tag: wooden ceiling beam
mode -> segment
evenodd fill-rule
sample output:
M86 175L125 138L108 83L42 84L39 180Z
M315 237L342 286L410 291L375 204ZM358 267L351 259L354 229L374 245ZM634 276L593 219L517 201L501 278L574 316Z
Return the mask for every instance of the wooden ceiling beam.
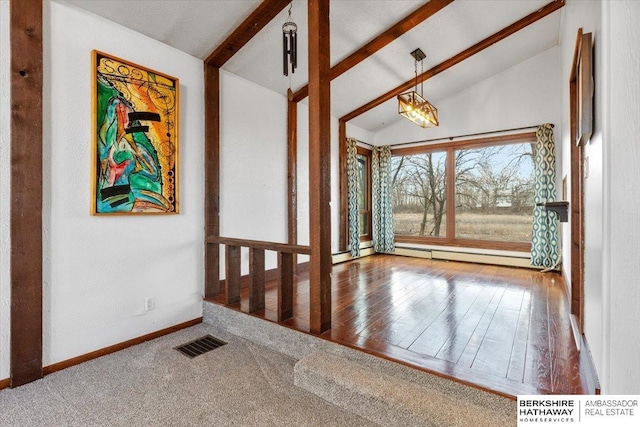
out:
M264 0L210 55L206 58L205 63L220 68L261 30L289 4L289 0Z
M418 25L455 0L431 0L392 26L352 54L331 68L328 76L332 80L349 70L381 49ZM308 96L308 84L294 93L292 100L295 102L299 102Z
M418 76L418 83L422 82L429 79L463 61L528 26L558 10L565 5L565 0L554 0L543 7L501 30L423 73ZM346 122L376 107L400 94L409 90L416 84L416 79L414 78L393 89L339 119Z

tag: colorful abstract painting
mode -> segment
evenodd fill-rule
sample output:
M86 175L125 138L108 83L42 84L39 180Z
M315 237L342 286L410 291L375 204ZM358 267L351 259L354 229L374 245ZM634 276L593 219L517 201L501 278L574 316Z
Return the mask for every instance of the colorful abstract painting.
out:
M178 82L179 80L97 51L93 51L94 77L93 109L94 113L94 150L92 214L172 214L178 212Z

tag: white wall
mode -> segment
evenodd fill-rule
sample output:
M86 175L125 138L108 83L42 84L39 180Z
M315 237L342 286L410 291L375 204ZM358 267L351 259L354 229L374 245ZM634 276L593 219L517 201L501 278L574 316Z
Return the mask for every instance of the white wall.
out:
M220 236L287 243L287 101L285 97L225 71L221 71L221 134L220 157L221 168L220 197ZM267 252L265 261L267 269L277 268L277 255L273 252ZM242 255L242 274L248 274L248 249ZM221 247L221 277L224 277L224 251Z
M201 299L203 288L203 162L204 145L203 104L203 61L70 5L45 1L44 26L44 193L43 198L44 294L44 364L48 365L201 316ZM99 217L90 215L91 119L91 49L96 49L174 76L180 80L180 175L179 179L180 215ZM144 297L155 297L156 310L144 313Z
M298 166L298 242L305 245L309 245L309 179L308 175L309 165L309 133L308 104L300 102L298 106L298 154L297 158ZM339 251L339 231L340 197L338 118L331 116L331 152L326 154L331 156L331 218L332 254ZM372 143L374 137L372 133L351 124L347 123L346 133L348 137L352 137L364 142ZM308 259L305 257L299 257L300 263Z
M640 104L640 83L637 75L640 68L640 52L637 47L640 39L637 23L640 18L640 3L633 1L603 2L603 27L606 36L600 42L605 45L603 79L607 89L602 100L596 104L605 120L604 159L604 280L603 365L601 379L604 392L614 394L640 394L640 334L637 329L640 310L640 191L640 150L638 143L640 132Z
M350 123L346 123L346 133L348 138L354 138L360 141L365 142L369 144L373 144L375 135L371 132L354 125Z
M585 238L585 265L584 278L585 292L584 309L585 313L584 332L591 350L598 373L602 373L602 278L603 236L602 232L603 220L603 196L602 192L603 168L603 125L604 109L600 107L606 85L601 77L604 65L601 23L600 2L568 1L562 11L561 28L561 52L562 70L561 74L562 112L562 129L561 146L563 157L560 175L567 176L568 197L570 201L571 183L569 108L569 81L574 53L578 28L582 27L585 34L591 32L594 40L595 109L594 124L594 132L584 151L585 156L588 160L588 177L584 182ZM563 229L563 246L564 272L569 294L571 278L570 222Z
M221 169L220 230L222 236L279 242L287 242L287 101L285 96L262 87L223 70L221 76ZM298 244L309 245L308 152L308 106L304 103L299 103L297 112L298 124L297 187ZM338 252L339 221L338 118L332 117L331 122L331 157L331 201L332 251ZM347 134L366 142L373 140L373 134L355 126L347 125ZM267 252L265 262L267 269L277 268L277 258L275 252ZM242 252L242 274L248 274L248 251ZM224 251L221 247L221 277L224 277ZM301 255L297 261L304 262L309 258Z
M558 77L560 73L559 48L554 47L456 94L435 103L438 109L440 125L435 128L423 129L407 120L400 120L375 133L375 145L382 145L438 138L536 125L549 122L556 125L555 134L559 135L559 126L561 119L561 105L560 84Z
M9 28L9 4L8 0L1 0L0 5L0 380L9 377L9 360L10 284L9 266L10 262L10 211L9 207L10 199L10 112L9 87L10 79L9 75L10 57Z

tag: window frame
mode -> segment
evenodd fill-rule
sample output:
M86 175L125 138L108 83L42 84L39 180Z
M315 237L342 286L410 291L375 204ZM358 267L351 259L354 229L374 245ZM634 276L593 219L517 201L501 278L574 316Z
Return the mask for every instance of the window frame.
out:
M509 145L518 143L535 142L537 137L535 132L513 134L459 141L391 149L391 156L422 154L433 152L446 152L447 157L446 164L446 203L445 208L446 214L445 237L395 235L396 242L403 243L423 244L437 246L467 247L471 248L527 252L531 251L531 243L456 238L455 221L456 202L455 175L455 151L461 149L482 148L503 145ZM454 213L449 216L449 212Z
M359 215L364 213L369 225L367 234L360 234L360 242L372 241L372 230L373 226L372 219L372 190L371 186L372 182L371 173L372 150L357 145L356 148L357 154L366 158L366 167L365 171L366 181L366 194L365 196L366 200L365 204L367 209L363 210L359 210Z

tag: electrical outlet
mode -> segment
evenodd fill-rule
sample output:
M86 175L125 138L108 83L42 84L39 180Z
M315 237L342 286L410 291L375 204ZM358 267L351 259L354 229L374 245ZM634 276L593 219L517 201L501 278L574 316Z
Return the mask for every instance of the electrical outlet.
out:
M145 311L149 311L155 309L155 299L152 297L148 297L146 298L145 299Z

